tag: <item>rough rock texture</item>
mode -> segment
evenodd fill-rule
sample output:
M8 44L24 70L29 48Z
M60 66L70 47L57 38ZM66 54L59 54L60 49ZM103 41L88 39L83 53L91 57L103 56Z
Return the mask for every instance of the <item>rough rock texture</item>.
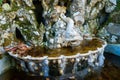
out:
M46 20L47 24L46 25L46 30L47 30L45 34L47 39L47 43L49 43L45 46L48 46L50 48L60 48L66 46L73 46L78 45L77 42L79 42L79 43L83 40L82 35L78 32L80 32L79 28L76 28L75 24L74 26L74 21L70 16L68 17L65 15L67 7L63 5L65 4L65 2L61 3L61 6L58 5L59 2L57 1L53 1L53 4L49 5L50 3L50 2L43 0L42 3L44 11L43 12L43 16ZM52 7L49 7L50 6ZM73 41L75 42L72 42Z
M109 0L109 3L106 3L105 11L108 13L111 13L115 8L117 4L117 0Z
M109 34L110 34L109 38L110 36L110 40L108 37L108 42L111 43L119 43L120 41L119 37L120 39L120 24L110 23L109 23L107 27L106 28L106 29L108 33Z
M106 28L107 31L111 34L118 36L120 36L120 31L119 33L120 29L120 24L109 23L107 27Z
M13 9L8 11L8 9L6 10L7 7L2 8L2 12L0 14L0 26L1 26L0 28L1 32L0 37L1 35L0 39L1 37L0 45L5 46L3 47L10 45L12 43L18 42L18 41L15 36L16 32L15 34L15 28L17 27L22 33L26 40L27 41L31 41L35 46L42 45L43 36L44 30L44 28L42 24L41 25L37 24L37 21L36 21L34 13L32 9L33 6L32 1L30 1L24 0L23 2L11 0L11 5L8 4L10 8L11 8Z
M84 0L76 0L70 1L72 0L62 1L56 0L50 1L52 0L46 1L48 0L42 0L43 12L43 17L44 17L46 21L45 29L46 27L46 32L45 34L47 39L47 43L46 46L48 46L50 48L58 48L62 47L66 45L69 45L69 43L65 41L65 32L69 32L67 33L74 35L77 33L79 33L80 40L79 43L81 42L82 38L83 37L89 39L91 39L93 35L94 37L98 31L99 27L99 16L100 12L104 9L106 4L111 2L107 0L90 0L92 1ZM70 30L69 31L67 27L69 22L71 23L73 22L74 29ZM63 19L67 17L71 20L71 22ZM64 18L61 19L60 15L63 14ZM70 39L71 35L70 37L69 36L67 40ZM71 43L73 40L69 41ZM74 39L75 42L79 40L75 40ZM54 4L51 4L52 3Z
M42 17L44 18L43 22L44 25L38 23L36 19L35 14L33 10L35 8L33 4L32 0L25 0L21 1L11 0L10 3L11 1L10 5L6 3L4 3L8 5L4 5L1 9L0 22L1 23L0 26L2 26L0 29L2 34L1 37L0 45L2 45L6 46L12 43L12 44L16 44L13 42L17 42L19 41L15 38L15 34L14 34L16 26L19 30L20 30L26 40L32 42L35 46L39 46L44 45L50 48L58 48L74 44L74 46L79 42L80 44L84 37L85 38L91 39L94 35L95 37L102 23L105 22L104 15L102 18L102 11L108 13L110 13L110 10L113 11L113 7L110 6L116 6L116 0L72 0L60 0L43 0L39 1L43 9L42 12ZM7 44L6 42L7 40Z
M120 21L119 23L120 19L120 16L119 18L120 14L120 10L119 12L120 8L119 9L120 4L120 1L118 0L116 3L116 0L115 1L111 0L110 0L111 4L116 6L116 7L113 12L112 11L109 15L109 17L106 23L103 27L104 28L100 29L98 34L99 36L100 37L104 39L109 43L112 43L119 44L120 40Z

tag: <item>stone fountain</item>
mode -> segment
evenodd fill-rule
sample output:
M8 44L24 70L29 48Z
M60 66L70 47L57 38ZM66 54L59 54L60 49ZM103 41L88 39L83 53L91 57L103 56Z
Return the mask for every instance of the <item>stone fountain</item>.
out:
M104 62L104 58L103 54L106 43L105 41L95 37L93 33L95 32L91 29L91 33L85 21L87 17L94 18L88 14L90 9L89 8L97 3L97 1L93 4L92 0L87 7L88 11L87 13L86 10L86 0L54 0L42 0L38 1L26 0L11 0L9 4L6 1L2 6L0 16L0 26L2 26L1 39L0 43L8 53L11 56L15 59L17 69L22 70L29 74L42 76L46 77L53 76L57 76L69 73L75 73L87 67L94 67L103 66ZM35 16L36 10L36 9L41 11L40 16ZM34 6L34 4L39 4L39 9ZM38 18L42 18L40 22ZM99 0L97 0L101 2L103 1ZM93 11L91 14L93 15Z

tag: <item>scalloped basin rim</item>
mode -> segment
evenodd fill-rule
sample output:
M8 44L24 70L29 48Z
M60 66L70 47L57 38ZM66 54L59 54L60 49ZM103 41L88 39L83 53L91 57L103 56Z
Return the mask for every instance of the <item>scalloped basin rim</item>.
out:
M40 57L32 57L31 55L23 56L22 57L17 54L13 54L12 52L8 52L8 54L16 58L18 58L26 60L42 60L46 59L51 60L57 59L61 59L62 57L66 58L70 59L68 58L73 58L80 57L84 56L84 57L89 55L90 54L99 52L105 48L107 44L106 41L102 40L103 39L95 38L98 39L103 42L102 48L101 46L99 49L99 46L96 50L92 51L91 50L86 53L81 53L83 54L79 53L74 54L76 55L66 56L62 55L58 57L50 57L46 56Z

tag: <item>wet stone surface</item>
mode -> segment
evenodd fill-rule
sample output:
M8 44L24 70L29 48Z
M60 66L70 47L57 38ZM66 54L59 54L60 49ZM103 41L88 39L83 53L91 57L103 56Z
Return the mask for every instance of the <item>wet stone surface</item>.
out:
M119 75L120 67L120 57L118 56L117 56L110 54L106 53L105 56L106 60L105 58L105 63L103 68L95 69L93 71L89 72L84 71L82 72L83 73L79 72L75 74L69 74L58 77L50 77L50 80L120 80L120 76L119 78L120 74ZM12 69L10 70L5 73L1 75L0 76L0 80L48 80L42 77L34 76L30 76L23 72L15 70L16 69Z

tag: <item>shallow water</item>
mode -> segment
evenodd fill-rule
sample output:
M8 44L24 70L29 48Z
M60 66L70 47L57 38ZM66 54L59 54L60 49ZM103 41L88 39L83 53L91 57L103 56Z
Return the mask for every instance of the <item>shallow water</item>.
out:
M75 53L85 54L83 53L88 53L90 51L94 51L98 49L96 48L101 48L102 46L103 44L104 46L104 42L102 40L95 38L91 39L93 40L86 40L82 41L82 43L78 46L69 46L61 48L55 49L49 49L45 47L34 47L29 51L21 55L20 53L17 53L17 49L14 53L15 55L16 53L22 56L25 56L30 55L36 57L41 57L45 56L52 57L58 57L62 55L67 56L71 56L77 54Z
M107 53L105 54L106 60L105 58L105 63L104 67L96 70L91 71L93 72L86 73L88 74L83 77L84 76L80 76L86 74L84 71L84 73L82 72L83 73L78 72L77 74L71 74L64 76L62 76L61 79L60 78L60 77L58 78L56 78L56 80L60 80L59 79L61 80L120 80L120 72L119 74L120 70L120 56L116 56L111 54L107 54ZM44 79L43 77L33 76L29 76L23 72L18 71L14 69L12 69L10 70L5 73L1 75L0 76L0 80L44 80ZM54 76L53 78L52 76L50 80L55 80ZM75 77L75 79L71 79L67 77Z

